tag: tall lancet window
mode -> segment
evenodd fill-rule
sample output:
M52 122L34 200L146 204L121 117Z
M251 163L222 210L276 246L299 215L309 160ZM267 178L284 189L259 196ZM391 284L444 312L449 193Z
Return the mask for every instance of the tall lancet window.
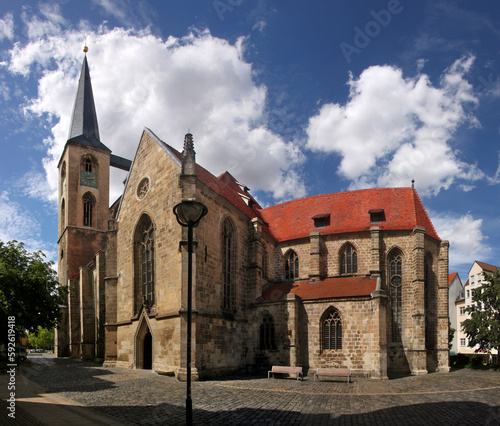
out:
M296 253L292 250L290 250L290 251L285 258L285 279L288 280L293 280L298 278L299 276L299 259Z
M234 265L234 250L235 246L234 235L234 230L230 220L226 219L223 223L222 228L222 246L223 280L223 309L226 310L230 309L232 305L234 273L233 269Z
M402 255L398 252L394 252L389 259L389 281L392 317L392 342L400 342L402 333Z
M353 274L357 273L357 252L351 244L348 244L344 249L341 255L341 274Z
M86 193L83 197L83 226L93 227L93 213L95 201L94 198L91 193Z
M141 242L141 270L142 292L143 300L147 300L151 307L154 303L154 285L155 281L154 272L154 228L150 218L148 217L143 226L143 230Z

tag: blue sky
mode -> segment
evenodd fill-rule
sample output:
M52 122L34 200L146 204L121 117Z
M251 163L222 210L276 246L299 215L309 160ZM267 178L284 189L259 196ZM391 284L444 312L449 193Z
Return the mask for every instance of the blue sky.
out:
M441 238L450 240L450 272L459 272L464 282L474 260L500 265L500 55L500 4L492 1L354 1L322 0L304 2L240 0L201 1L63 0L0 3L0 140L2 151L0 162L0 240L24 240L30 250L42 249L52 261L57 258L57 164L66 140L86 40L101 139L115 154L132 159L144 126L153 130L162 140L181 150L184 133L193 132L198 162L217 175L227 170L248 186L263 206L308 195L374 187L410 186L412 179ZM112 173L111 198L120 195L124 173Z

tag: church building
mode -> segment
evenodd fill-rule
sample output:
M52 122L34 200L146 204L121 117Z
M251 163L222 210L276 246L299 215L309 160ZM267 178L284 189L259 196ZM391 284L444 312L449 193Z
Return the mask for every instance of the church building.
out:
M272 365L301 366L306 374L316 367L343 367L352 369L353 375L385 379L392 374L423 374L436 371L448 371L448 242L439 238L414 187L368 189L313 196L263 208L252 196L249 188L227 172L217 177L196 163L193 135L186 134L182 154L145 127L133 161L114 155L100 140L88 65L84 57L68 140L59 163L58 271L60 284L70 288L56 335L56 355L101 361L105 366L150 369L186 380L187 304L188 271L187 230L178 224L172 208L184 199L200 201L209 211L194 230L192 321L192 374L194 379L246 372L263 373ZM128 174L121 197L109 206L110 166L126 170Z

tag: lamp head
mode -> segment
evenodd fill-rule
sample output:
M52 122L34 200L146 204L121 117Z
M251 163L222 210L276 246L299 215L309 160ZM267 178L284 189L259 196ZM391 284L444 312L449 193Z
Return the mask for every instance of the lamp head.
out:
M207 207L203 204L197 201L193 200L183 200L182 202L174 206L173 211L179 224L182 226L187 227L189 226L196 227L201 219L206 215L208 211Z

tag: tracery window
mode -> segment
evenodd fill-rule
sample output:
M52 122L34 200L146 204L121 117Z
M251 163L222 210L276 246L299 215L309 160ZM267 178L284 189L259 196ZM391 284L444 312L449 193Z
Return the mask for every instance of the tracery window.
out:
M353 274L357 273L357 252L351 244L348 244L344 249L341 255L341 269L340 274Z
M93 226L93 216L94 198L90 193L86 193L83 197L83 226L89 226L89 227Z
M325 318L322 323L322 330L323 336L322 340L323 350L342 350L342 322L339 312L333 309Z
M292 250L290 250L285 259L285 279L289 280L293 280L298 278L299 276L299 259L296 253Z
M231 308L232 302L231 298L232 298L234 274L233 268L234 258L234 229L229 219L227 219L223 222L222 229L222 248L223 270L223 309L227 310Z
M274 323L272 316L267 315L263 317L262 322L259 329L260 333L260 350L276 350L275 336Z
M150 306L154 304L154 285L155 281L154 272L154 228L151 220L148 216L147 219L143 224L143 229L141 241L141 274L142 292L143 300L147 300Z
M400 253L396 252L390 257L390 267L389 276L392 319L392 342L401 342L402 326L402 257Z

